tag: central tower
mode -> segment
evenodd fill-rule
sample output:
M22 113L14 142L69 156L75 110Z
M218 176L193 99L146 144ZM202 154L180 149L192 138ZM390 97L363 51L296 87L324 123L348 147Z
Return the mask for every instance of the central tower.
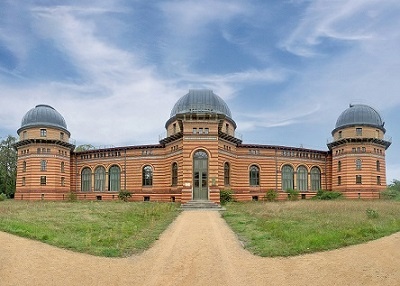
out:
M182 138L182 178L183 182L182 197L182 201L195 200L208 200L219 201L219 191L223 186L223 177L220 171L218 150L220 137L233 139L235 135L236 124L231 115L231 112L224 100L210 90L204 89L191 90L177 101L171 112L170 119L166 122L167 136L166 140L174 140L174 138Z

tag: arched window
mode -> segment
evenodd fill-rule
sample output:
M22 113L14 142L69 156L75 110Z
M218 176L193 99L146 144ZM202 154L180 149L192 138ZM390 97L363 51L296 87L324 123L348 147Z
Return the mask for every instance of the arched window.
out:
M285 165L282 169L282 189L284 190L293 189L294 187L294 172L293 167L289 165Z
M357 170L361 170L362 168L362 160L360 159L356 159L356 168Z
M91 181L92 173L90 168L87 167L83 169L81 173L81 191L86 192L92 191L91 190Z
M297 169L297 187L299 191L307 191L308 189L308 172L306 167L304 166L299 166Z
M172 176L171 174L172 180L172 186L177 186L178 182L178 165L175 161L172 165Z
M319 168L317 167L312 167L311 172L311 190L313 191L317 191L321 189L321 172Z
M109 191L119 192L120 190L120 167L116 165L113 165L109 170Z
M380 162L378 159L376 162L376 170L379 171L380 171Z
M106 176L105 168L102 166L100 166L95 169L95 191L100 192L106 191L105 190L105 174Z
M224 165L224 184L225 186L229 186L230 184L230 166L228 162L227 161Z
M259 169L256 165L252 165L249 170L249 178L250 186L259 186Z
M153 176L153 170L151 166L147 165L148 166L143 167L142 176L143 186L152 186Z

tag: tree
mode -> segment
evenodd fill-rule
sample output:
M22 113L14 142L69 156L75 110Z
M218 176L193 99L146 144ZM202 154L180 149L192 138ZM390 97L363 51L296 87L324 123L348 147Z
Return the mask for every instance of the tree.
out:
M90 150L94 150L96 148L93 145L89 144L82 144L84 145L80 145L75 148L75 152L78 152Z
M400 192L400 181L395 179L388 185L388 187L389 189L394 190L398 192Z
M10 135L5 139L0 142L0 193L4 193L10 198L14 197L16 183L16 179L17 153L13 146L16 142L16 138Z

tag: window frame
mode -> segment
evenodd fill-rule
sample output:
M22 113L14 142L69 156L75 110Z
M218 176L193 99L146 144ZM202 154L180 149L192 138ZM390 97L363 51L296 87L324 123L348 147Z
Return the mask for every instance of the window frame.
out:
M47 171L47 160L41 160L40 163L40 170L43 171Z
M81 191L84 192L90 192L92 187L92 170L88 167L86 167L82 169L81 174Z
M171 167L171 185L175 187L176 186L178 185L178 166L177 162L173 162L173 163Z
M121 189L121 168L117 165L113 165L109 168L108 175L108 190L112 192L119 192Z
M282 165L281 174L281 178L282 190L285 190L294 189L294 170L293 166L287 164L283 166Z
M224 186L230 186L230 166L229 162L225 162L224 165Z
M249 171L249 185L253 187L260 186L260 168L256 165L254 164L250 166Z
M47 137L47 129L43 128L41 128L40 131L40 137Z
M356 161L356 170L362 170L362 160L359 158L357 158Z
M307 191L308 189L308 172L307 168L303 165L299 165L297 169L297 189L300 191Z
M313 167L312 167L310 171L311 187L311 191L317 191L321 189L321 171L319 167L315 166Z
M147 187L149 187L153 186L153 167L150 165L145 165L142 169L142 186Z
M94 187L95 192L104 192L105 190L106 175L106 171L104 167L102 166L97 166L94 172Z

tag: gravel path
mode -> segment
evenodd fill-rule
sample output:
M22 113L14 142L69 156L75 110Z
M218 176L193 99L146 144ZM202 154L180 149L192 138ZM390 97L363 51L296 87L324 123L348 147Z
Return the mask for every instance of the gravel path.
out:
M400 285L400 233L364 244L331 251L288 258L263 258L254 256L242 248L234 233L229 228L218 212L212 211L183 211L162 235L152 248L139 255L126 258L105 258L76 253L54 247L38 242L0 232L0 285L77 285L81 286L92 285L203 285L211 286L218 285L378 285Z

